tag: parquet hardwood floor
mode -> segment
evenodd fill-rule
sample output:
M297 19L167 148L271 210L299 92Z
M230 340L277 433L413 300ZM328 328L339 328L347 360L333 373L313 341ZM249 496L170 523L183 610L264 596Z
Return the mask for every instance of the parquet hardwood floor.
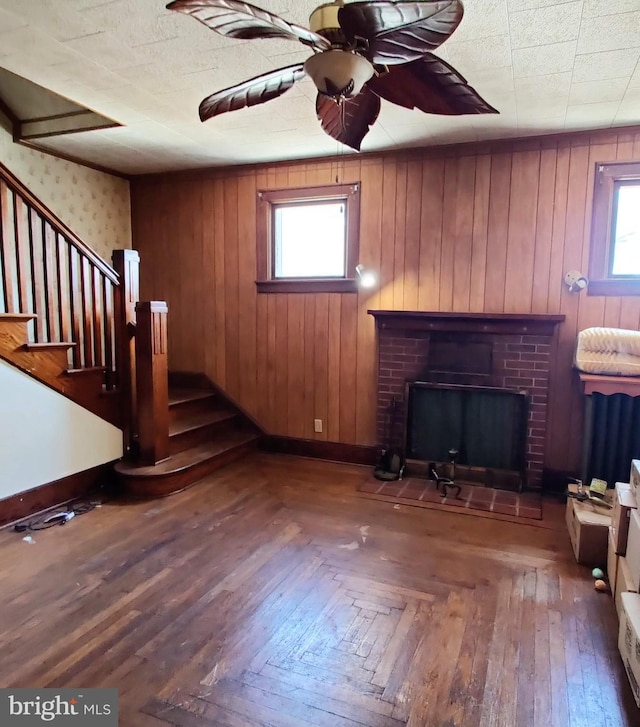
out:
M122 727L299 727L306 725L329 727L631 727L640 721L616 648L617 622L611 597L594 591L589 570L574 563L559 504L547 503L542 527L392 504L358 497L355 487L371 473L364 468L259 453L212 475L182 494L151 502L107 504L65 525L33 534L35 545L10 531L0 532L2 587L0 595L0 686L119 687Z

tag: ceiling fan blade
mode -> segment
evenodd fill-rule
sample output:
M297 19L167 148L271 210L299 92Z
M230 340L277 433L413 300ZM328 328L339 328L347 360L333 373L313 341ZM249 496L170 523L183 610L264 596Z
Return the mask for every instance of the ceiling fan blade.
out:
M204 121L217 115L242 108L261 104L281 95L291 88L295 82L306 76L302 64L295 64L259 76L232 87L216 92L202 101L199 108L200 119Z
M463 17L463 8L460 0L427 0L407 2L401 1L373 0L369 2L354 2L340 8L338 16L341 27L348 41L358 43L358 39L365 39L367 48L362 53L372 62L386 65L406 63L419 59L448 39L457 27Z
M321 50L330 49L330 43L322 36L304 27L289 23L280 17L248 3L232 0L175 0L167 5L168 9L181 12L192 16L211 29L225 36L239 39L278 38L298 41Z
M365 87L361 93L353 98L345 99L339 104L323 95L318 94L316 105L316 112L324 131L335 139L359 152L362 141L379 115L381 104L379 97Z
M392 66L388 72L372 78L368 83L368 87L376 94L393 103L410 109L417 108L425 113L447 115L480 114L499 113L496 109L489 105L466 81L454 68L431 53L422 59L400 66Z

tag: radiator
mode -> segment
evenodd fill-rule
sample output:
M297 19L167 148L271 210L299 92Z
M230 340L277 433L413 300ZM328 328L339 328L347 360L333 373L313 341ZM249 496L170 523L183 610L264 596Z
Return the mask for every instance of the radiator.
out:
M586 397L584 449L582 475L587 484L595 477L606 481L611 488L617 481L628 482L632 459L640 459L640 397L632 397L625 394L602 395L596 392Z

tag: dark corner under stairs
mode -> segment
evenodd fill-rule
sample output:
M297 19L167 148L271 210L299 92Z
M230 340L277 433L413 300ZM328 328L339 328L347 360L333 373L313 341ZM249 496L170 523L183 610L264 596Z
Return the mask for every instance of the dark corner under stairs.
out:
M169 374L169 457L154 465L142 465L134 461L124 460L116 464L115 471L127 494L136 497L161 497L178 492L190 486L212 472L241 457L258 446L262 433L252 421L232 404L203 377L194 377Z

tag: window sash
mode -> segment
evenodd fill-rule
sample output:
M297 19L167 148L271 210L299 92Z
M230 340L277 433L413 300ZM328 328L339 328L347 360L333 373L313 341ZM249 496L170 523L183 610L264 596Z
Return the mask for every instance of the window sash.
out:
M312 200L288 203L276 204L272 205L272 242L273 246L272 263L272 279L284 280L327 279L346 278L348 261L347 256L348 234L347 203L347 198L337 198L328 200ZM284 221L280 213L290 209L294 209L314 207L325 207L329 205L343 207L340 244L342 255L342 259L340 263L341 270L333 274L303 275L282 275L282 267L288 265L283 258L283 246L286 242L282 240L283 231L282 226Z
M640 275L613 275L612 271L617 207L617 190L621 185L632 184L640 184L640 162L613 162L611 163L597 163L595 173L589 260L589 285L587 291L589 295L611 295L619 296L640 294Z
M613 191L611 225L610 236L611 242L609 249L608 267L609 277L614 278L628 278L640 280L640 272L636 273L614 273L614 264L617 252L618 238L620 191L626 187L632 187L640 189L640 178L636 180L614 180Z
M358 292L355 269L358 262L358 256L360 217L360 182L353 183L259 191L257 196L256 235L256 285L259 293L285 292L291 293L336 292ZM280 205L324 204L328 202L340 202L345 204L345 224L346 230L344 275L340 277L323 276L319 277L294 277L290 278L276 277L274 217L274 210Z

